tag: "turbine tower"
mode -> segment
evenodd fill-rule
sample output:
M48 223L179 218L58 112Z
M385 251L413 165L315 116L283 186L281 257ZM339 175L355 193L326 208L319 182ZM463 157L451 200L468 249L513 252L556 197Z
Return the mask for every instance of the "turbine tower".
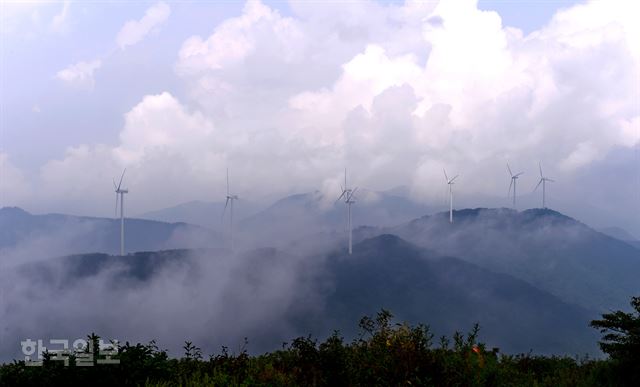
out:
M124 194L129 193L128 189L122 188L122 183L126 168L122 172L121 178L118 184L116 186L115 180L113 180L116 196L115 216L117 217L118 207L118 201L120 201L120 256L124 256Z
M546 210L546 182L555 182L555 181L551 179L544 176L542 171L541 164L539 162L540 179L538 183L534 189L535 192L541 183L542 185L542 208Z
M453 223L453 201L452 186L454 183L454 181L459 175L454 176L452 179L449 179L446 173L446 171L443 167L445 178L449 188L450 206L450 214L449 219L450 223Z
M516 188L517 178L525 172L520 172L514 175L511 170L509 165L507 162L507 167L510 175L511 177L511 181L508 194L512 193L511 192L511 188L513 187L513 207L515 210L516 206Z
M226 177L227 187L226 201L222 216L222 220L224 223L224 217L226 212L227 206L229 206L230 212L229 232L230 242L230 247L232 252L234 250L233 227L233 201L238 200L238 196L230 193L229 178L229 172L227 167L227 173Z
M351 205L355 203L354 195L358 188L353 189L349 189L347 185L347 180L346 167L345 169L345 179L344 186L341 186L342 191L341 194L336 201L336 203L344 197L344 201L347 206L347 222L348 244L348 252L351 256L352 252L352 224Z

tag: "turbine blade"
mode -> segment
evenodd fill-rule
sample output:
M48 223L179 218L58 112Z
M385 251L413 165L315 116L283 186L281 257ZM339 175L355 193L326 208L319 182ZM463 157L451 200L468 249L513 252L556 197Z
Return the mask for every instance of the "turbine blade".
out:
M343 190L341 194L336 200L335 202L337 203L343 196L346 196L344 195L348 192L345 190Z
M221 218L222 222L224 219L224 218L226 211L230 198L228 197L227 197L223 211Z
M543 177L543 173L542 171L541 164L539 161L539 168L540 176Z
M508 195L510 195L510 194L514 180L512 177L508 192Z
M348 186L347 185L347 170L345 167L344 174L344 190L346 190Z
M515 175L514 176L514 177L518 177L524 173L525 172L521 172Z
M446 171L443 167L443 173L444 171L445 178L448 184L450 181L446 173Z
M511 170L509 165L507 162L507 167L510 175L513 176L512 170Z
M450 181L450 183L453 183L455 180L459 175L457 175L453 177Z
M126 167L123 171L122 175L117 188L119 190L121 186L122 181L126 171Z
M555 180L548 178L546 178L544 179L550 182L555 182Z
M117 190L118 189L116 183L115 184L115 180L113 177L112 182L113 180L114 189Z
M543 179L541 178L538 183L535 187L533 191L536 191L537 189L543 181Z
M349 201L353 198L356 191L357 191L358 187L357 187L352 191L351 191L347 199L347 201Z

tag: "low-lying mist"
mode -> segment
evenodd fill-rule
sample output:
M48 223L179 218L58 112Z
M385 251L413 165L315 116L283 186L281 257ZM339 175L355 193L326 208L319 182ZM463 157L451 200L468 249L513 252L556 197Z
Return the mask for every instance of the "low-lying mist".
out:
M28 338L35 339L66 338L74 340L92 332L121 341L146 342L154 339L173 354L177 354L185 340L194 341L209 353L223 345L236 349L243 344L243 337L249 337L251 351L277 348L281 340L297 333L288 322L289 317L321 306L305 278L314 274L313 262L302 260L292 255L276 254L275 250L267 249L235 255L223 250L170 250L150 258L143 253L120 257L97 255L66 257L25 265L3 272L1 284L2 306L0 313L2 324L2 361L20 355L20 341ZM96 261L104 261L96 268Z
M323 338L337 328L348 338L355 337L359 318L386 308L403 320L431 324L436 333L450 335L455 330L468 330L475 321L481 323L481 339L508 352L587 353L598 355L595 335L587 325L607 301L621 302L639 288L623 282L603 288L603 281L612 281L619 271L636 272L632 256L639 257L637 249L598 233L572 219L551 211L488 210L457 210L453 226L442 213L392 227L362 227L356 230L353 257L346 254L345 231L321 224L322 231L298 229L292 238L291 227L276 219L271 224L261 223L268 231L236 229L234 253L229 251L229 235L207 237L198 228L181 227L165 235L182 249L132 253L122 257L64 249L74 245L77 236L94 231L68 223L47 238L24 238L19 246L3 250L0 278L0 361L21 358L20 341L27 339L79 339L94 331L105 338L134 342L157 341L160 347L178 356L186 339L197 344L209 355L224 345L237 352L248 338L247 351L254 353L276 350L296 336L312 334ZM589 287L595 303L584 303L584 289ZM607 262L617 262L619 267L602 271ZM70 252L83 254L66 256Z

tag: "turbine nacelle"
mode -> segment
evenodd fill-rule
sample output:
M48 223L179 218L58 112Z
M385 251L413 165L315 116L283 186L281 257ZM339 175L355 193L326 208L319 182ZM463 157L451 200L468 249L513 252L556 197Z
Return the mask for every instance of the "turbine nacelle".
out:
M507 164L508 171L512 179L516 179L525 172L520 172L514 175L508 163Z
M225 205L221 217L221 221L224 225L225 214L226 215L227 208L230 204L229 228L229 232L230 248L232 252L234 249L234 235L233 228L234 224L233 215L233 201L239 199L238 195L232 194L230 189L229 180L229 171L227 167L226 176L226 193L227 191Z
M223 221L225 216L227 208L230 202L231 202L234 200L239 200L239 199L238 195L231 195L229 193L226 197L225 205L223 210L222 217Z
M345 203L351 204L356 202L353 200L356 190L357 192L358 187L354 188L356 189L351 190L350 189L346 196Z
M545 176L544 175L541 167L541 163L539 163L540 180L538 182L533 191L536 191L541 184L542 184L543 188L542 195L542 208L547 208L546 205L546 182L554 182L556 181L552 179Z
M340 200L344 198L344 202L347 206L347 223L348 245L348 253L352 255L352 228L351 209L351 205L355 203L354 197L358 187L352 189L348 188L347 181L346 169L345 167L344 178L344 186L341 185L341 193L336 200L335 203L339 202Z
M122 174L118 184L115 183L115 179L113 179L114 191L116 193L115 214L116 218L117 217L118 205L120 201L120 205L121 207L122 205L121 200L120 200L119 195L121 196L129 192L128 189L122 187L123 178L126 172L126 168L125 167Z
M336 199L335 203L339 202L344 196L346 198L351 194L351 190L349 189L345 189L341 187L341 193L337 199Z
M449 179L445 169L443 167L444 177L445 175L445 180L449 188L449 202L450 206L449 211L449 219L450 223L453 223L453 193L452 186L454 185L454 181L456 180L459 175L454 176L453 178Z
M460 176L458 175L454 176L453 178L449 179L446 173L446 171L444 168L443 170L445 177L445 179L448 185L453 185L455 180Z
M508 163L507 164L507 168L510 175L511 176L509 189L508 192L508 196L511 192L513 187L514 195L513 203L515 208L515 190L516 180L525 172L520 172L514 175Z
M540 179L538 183L534 189L534 191L536 191L540 185L546 182L554 182L556 181L552 179L544 176L542 171L541 164L542 163L539 163L539 167Z
M124 257L124 194L129 192L127 188L122 188L122 184L126 169L125 167L122 174L118 184L115 183L115 179L113 179L114 191L116 194L115 210L115 214L116 218L118 214L118 204L120 204L120 255Z

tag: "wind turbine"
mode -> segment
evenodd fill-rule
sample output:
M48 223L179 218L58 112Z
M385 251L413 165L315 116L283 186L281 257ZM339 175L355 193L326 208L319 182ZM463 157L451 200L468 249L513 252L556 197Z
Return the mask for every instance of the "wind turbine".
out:
M349 189L347 185L347 180L346 167L345 170L345 179L344 186L341 186L342 192L336 201L336 203L344 197L344 201L347 206L347 221L348 243L348 252L351 256L352 252L352 224L351 205L355 203L354 195L358 188L353 189Z
M542 190L543 188L542 195L542 208L546 209L546 182L555 182L555 181L551 179L544 176L542 171L541 164L539 162L540 179L538 183L534 189L535 192L541 183L542 185Z
M511 177L511 181L508 194L512 193L511 192L511 188L513 187L513 207L515 210L516 206L516 188L517 178L525 172L520 172L514 175L511 170L509 165L507 162L507 167L510 175Z
M122 172L121 178L118 184L116 186L115 179L113 180L116 196L115 216L117 217L118 205L118 199L120 202L120 256L124 256L124 194L129 193L128 189L125 189L121 187L126 168Z
M453 203L452 184L453 186L455 180L459 175L454 176L452 179L449 179L446 173L446 171L443 167L445 178L449 188L450 204L450 215L449 219L450 223L453 223Z
M230 193L229 178L229 172L227 167L227 173L226 177L227 187L226 201L222 216L222 220L223 222L226 211L228 205L230 208L230 222L229 226L230 244L232 252L234 248L233 229L233 204L234 200L238 200L238 196Z

